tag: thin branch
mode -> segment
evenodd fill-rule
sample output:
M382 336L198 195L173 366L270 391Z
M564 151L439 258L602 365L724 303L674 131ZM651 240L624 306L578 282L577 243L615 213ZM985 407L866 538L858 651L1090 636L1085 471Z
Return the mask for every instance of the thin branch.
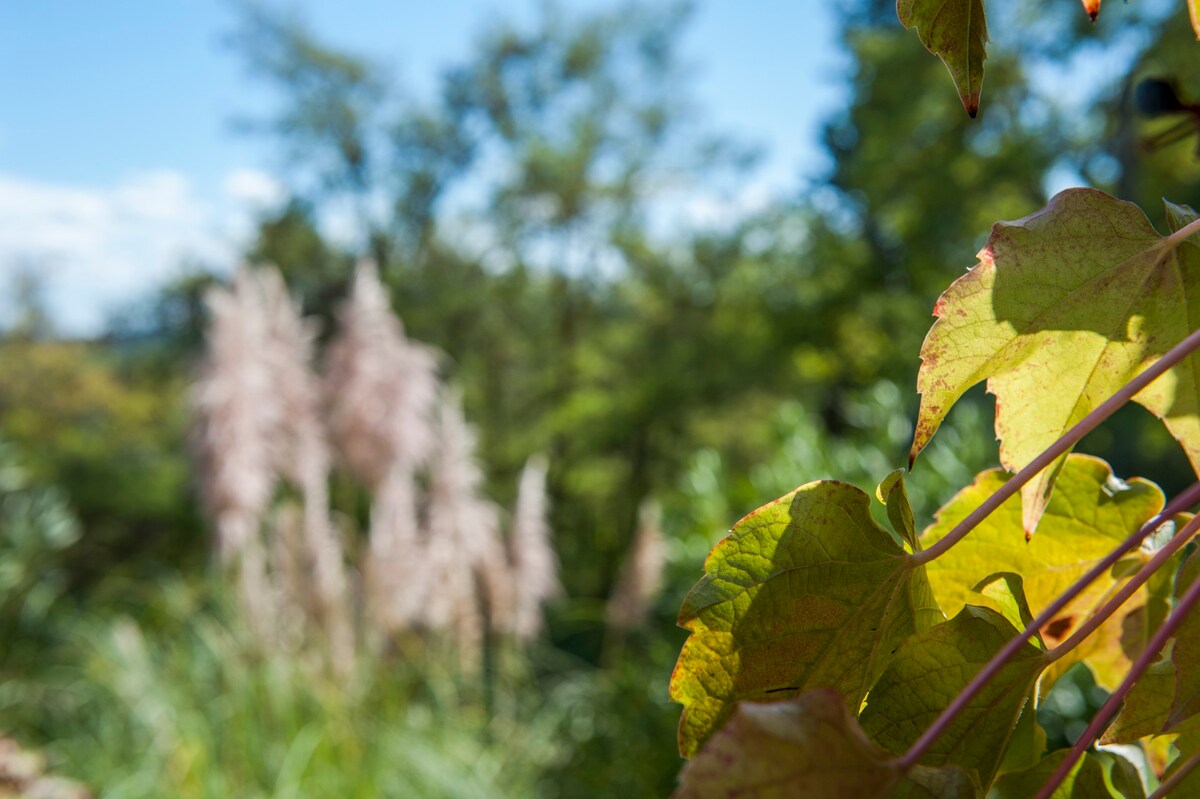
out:
M928 563L948 551L997 508L1061 455L1067 452L1080 440L1152 382L1200 347L1200 330L1196 330L1091 412L1009 480L997 491L933 546L914 555L913 559L918 563ZM1195 222L1178 230L1178 234L1196 226L1194 232L1200 228Z
M1049 799L1086 750L1105 729L1136 682L1156 659L1168 640L1200 599L1200 580L1195 580L1177 603L1176 607L1148 643L1146 648L1132 666L1125 678L1095 716L1052 776L1042 787L1035 799Z
M1174 535L1171 540L1158 551L1107 603L1094 613L1068 638L1049 653L1051 662L1056 661L1069 652L1084 640L1119 609L1165 562L1188 542L1200 527L1200 516L1196 516Z
M1173 772L1171 776L1156 789L1147 799L1164 799L1198 766L1200 766L1200 752L1196 752Z
M1092 582L1107 571L1122 557L1135 548L1161 525L1175 516L1200 502L1200 482L1197 482L1174 498L1156 515L1079 579L1040 613L1021 634L1010 640L964 688L925 732L895 764L906 771L917 764L937 738L946 730L956 717L967 705L999 672L1030 638L1057 615Z
M1164 238L1164 243L1167 247L1172 248L1176 247L1180 243L1196 233L1200 232L1200 218L1194 220L1168 236Z

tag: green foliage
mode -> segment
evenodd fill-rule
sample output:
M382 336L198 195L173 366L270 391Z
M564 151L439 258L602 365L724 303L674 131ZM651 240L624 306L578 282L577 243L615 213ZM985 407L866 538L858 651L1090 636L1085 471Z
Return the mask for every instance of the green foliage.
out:
M20 449L29 477L35 484L59 486L88 534L70 552L66 566L72 587L95 585L102 577L123 573L142 576L165 563L201 562L205 549L190 488L184 435L186 412L183 400L186 375L177 366L167 377L134 353L80 342L9 339L0 339L0 434Z
M151 628L126 617L83 623L69 630L82 659L72 655L53 675L61 696L52 706L58 734L46 747L51 758L67 765L71 774L104 788L104 796L253 797L346 797L403 796L453 797L538 796L538 774L559 753L551 730L562 721L555 711L517 703L486 713L478 690L455 684L449 662L430 651L401 660L373 658L362 662L351 684L336 680L300 653L256 654L251 636L221 599L222 590L170 582L161 588L157 623ZM528 677L515 670L500 682L511 690Z
M1146 796L1136 770L1128 761L1118 755L1102 752L1088 752L1072 769L1069 776L1052 795L1054 799L1137 799ZM1024 799L1033 796L1059 765L1066 755L1066 749L1050 755L1033 768L1006 776L997 781L992 796L996 799Z
M52 607L65 591L67 574L63 567L64 553L78 542L82 531L61 490L51 487L39 487L30 480L13 446L0 440L0 675L4 672L16 648L29 644L27 637L40 638Z

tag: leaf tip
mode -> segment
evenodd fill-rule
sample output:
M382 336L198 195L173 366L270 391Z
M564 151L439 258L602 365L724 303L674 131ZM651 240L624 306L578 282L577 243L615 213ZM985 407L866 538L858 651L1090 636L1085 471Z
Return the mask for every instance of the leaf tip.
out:
M1082 0L1084 9L1092 23L1096 22L1100 10L1101 0Z

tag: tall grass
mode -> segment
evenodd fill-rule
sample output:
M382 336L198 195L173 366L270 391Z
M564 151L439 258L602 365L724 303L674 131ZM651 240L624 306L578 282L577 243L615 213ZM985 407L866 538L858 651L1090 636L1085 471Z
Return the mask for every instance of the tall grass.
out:
M529 675L518 668L495 676L510 697L523 698L485 713L478 685L456 681L451 653L417 645L405 657L365 655L357 660L352 681L335 677L317 661L259 650L235 603L221 599L220 585L193 587L177 582L164 587L158 625L147 629L127 616L103 625L93 621L76 627L74 639L81 671L58 673L58 688L71 696L56 726L59 734L46 748L53 761L67 765L71 774L103 789L104 798L176 797L213 799L267 797L539 797L538 780L547 763L561 756L553 729L561 720L529 690Z

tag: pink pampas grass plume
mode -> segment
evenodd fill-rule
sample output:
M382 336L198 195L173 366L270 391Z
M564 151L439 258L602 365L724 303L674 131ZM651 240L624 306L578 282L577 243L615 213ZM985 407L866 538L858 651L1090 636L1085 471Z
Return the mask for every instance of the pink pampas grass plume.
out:
M544 458L535 456L528 461L521 473L509 544L514 596L512 626L513 632L523 642L531 641L540 634L543 624L543 604L563 593L558 574L559 562L552 545L552 532L547 521L546 462Z
M440 388L436 357L431 349L406 339L401 322L393 312L374 264L365 261L358 266L350 298L339 308L339 332L331 344L325 364L330 426L342 458L352 473L373 491L367 556L364 560L367 608L375 627L384 634L395 633L411 625L425 596L426 571L412 566L420 560L415 471L429 463L436 442L435 409Z
M666 557L666 547L661 528L661 508L655 501L647 500L639 507L638 527L630 550L607 607L607 617L609 625L620 630L632 629L644 623L648 617L661 586Z
M428 570L433 586L426 603L426 624L435 629L451 629L466 660L470 662L481 641L485 618L481 600L493 629L509 629L512 616L512 590L507 558L500 534L499 509L483 495L483 474L474 459L475 438L463 415L460 395L448 390L440 408L436 453L430 470L426 553L423 563Z

